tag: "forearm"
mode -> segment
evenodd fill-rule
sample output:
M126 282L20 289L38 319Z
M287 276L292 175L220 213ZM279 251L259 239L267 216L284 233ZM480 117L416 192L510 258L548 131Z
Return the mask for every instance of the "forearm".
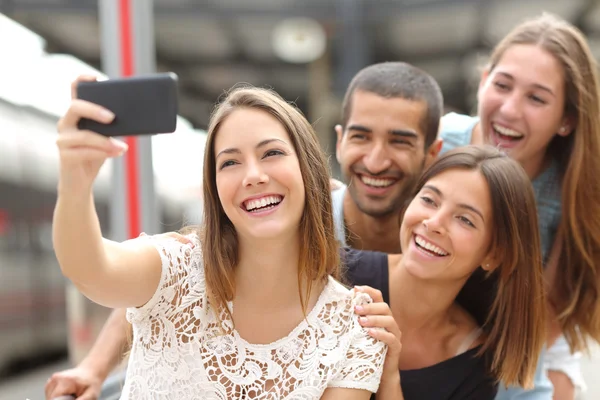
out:
M387 377L383 377L380 383L380 385L376 396L378 400L404 400L401 388L400 373L396 373Z
M109 374L119 363L130 344L128 338L131 327L126 318L126 309L116 309L111 313L92 348L88 354L80 364L80 366L89 370L103 382Z
M53 243L55 252L63 274L70 279L77 285L84 285L96 281L106 267L107 259L98 218L95 207L92 192L79 194L63 193L59 190L59 194L53 217Z

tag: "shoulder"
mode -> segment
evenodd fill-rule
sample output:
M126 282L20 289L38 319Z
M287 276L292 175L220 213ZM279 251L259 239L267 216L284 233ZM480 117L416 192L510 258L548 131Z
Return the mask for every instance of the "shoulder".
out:
M327 284L324 289L322 303L324 309L336 308L338 312L355 316L354 311L354 306L357 305L371 302L370 297L364 293L358 293L336 280L330 276Z
M322 301L322 308L320 312L319 319L326 322L328 321L335 324L334 330L340 334L353 332L354 335L359 331L361 332L366 330L358 323L358 316L355 312L355 306L372 303L372 299L366 293L356 292L329 276L329 281L324 290ZM327 317L335 314L335 318Z
M441 118L439 138L443 140L442 154L443 153L454 148L464 146L470 144L473 129L479 120L479 118L462 114L452 113L448 113Z
M192 294L200 294L205 292L205 283L200 242L196 234L185 235L192 243L182 243L176 239L165 235L146 236L138 239L146 241L146 245L153 246L160 256L162 266L161 276L158 287L150 301L141 307L129 308L127 315L130 322L139 322L150 315L159 315L172 308L168 306L176 299Z
M324 331L328 344L334 344L327 358L336 362L336 373L328 383L329 388L335 387L367 390L373 393L377 392L388 347L382 342L369 335L367 330L358 323L358 315L354 313L354 306L372 302L370 297L364 293L356 293L331 278L326 290L328 290L326 303L321 312L318 323L322 325L329 325Z
M341 249L341 257L343 266L343 270L350 285L359 285L370 286L387 293L388 279L388 255L382 252L370 251L365 251L348 248Z

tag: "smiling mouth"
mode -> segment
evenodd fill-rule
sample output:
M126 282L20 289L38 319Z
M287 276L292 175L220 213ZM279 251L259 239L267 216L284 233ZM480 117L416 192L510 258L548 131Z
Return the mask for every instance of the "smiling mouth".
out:
M258 199L248 200L243 203L243 208L248 212L252 213L256 213L269 210L274 208L278 206L283 200L283 196L275 195L271 195Z
M514 130L493 123L491 124L494 134L504 141L508 141L515 142L520 140L524 138L524 134Z
M422 237L415 234L413 238L415 245L421 250L433 256L440 257L444 257L450 254L439 247L430 242L426 240Z
M379 189L386 188L391 186L398 181L398 179L386 178L376 178L363 175L359 175L359 179L360 179L362 183L370 187Z

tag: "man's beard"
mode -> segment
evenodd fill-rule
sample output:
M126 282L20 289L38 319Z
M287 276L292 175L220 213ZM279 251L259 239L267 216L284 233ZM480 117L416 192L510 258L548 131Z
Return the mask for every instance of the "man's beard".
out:
M407 174L403 174L402 179L398 182L395 183L403 186L399 193L385 206L383 207L373 207L362 203L358 197L359 197L352 186L354 179L359 179L357 175L353 175L352 179L345 178L348 185L348 189L353 201L361 212L374 218L383 218L392 216L396 214L401 214L413 198L416 185L420 177L424 170L425 164L425 158L423 158L418 173L409 175Z

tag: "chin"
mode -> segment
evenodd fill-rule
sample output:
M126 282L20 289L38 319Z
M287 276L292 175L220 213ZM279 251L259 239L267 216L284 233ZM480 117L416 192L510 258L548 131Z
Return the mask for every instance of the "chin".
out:
M279 226L273 226L276 224L268 224L270 226L255 227L246 231L248 238L260 240L279 240L285 237L288 237L294 234L298 234L299 230L298 226L290 227L292 226L284 226L277 224Z
M424 280L434 279L438 275L437 271L432 270L431 268L427 268L419 263L414 261L410 261L405 263L405 267L406 271L410 273L413 277Z

